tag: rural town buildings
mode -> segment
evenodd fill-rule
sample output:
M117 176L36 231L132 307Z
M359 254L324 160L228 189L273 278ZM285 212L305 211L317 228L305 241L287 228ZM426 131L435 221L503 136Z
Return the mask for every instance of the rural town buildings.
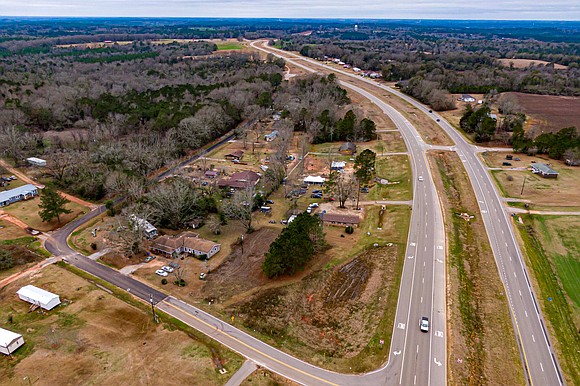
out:
M29 199L34 197L38 195L38 188L31 184L27 184L4 192L0 192L0 207L6 206L15 202Z
M14 351L24 344L24 340L22 335L15 333L11 331L0 328L0 353L7 355L11 355Z
M194 256L210 258L220 251L221 245L205 239L200 238L198 234L191 232L185 232L177 236L161 236L152 244L151 248L153 251L168 255L169 256L181 253L187 253Z
M20 299L42 308L46 310L50 310L60 304L60 300L58 295L52 293L37 287L31 285L27 285L18 290L17 293Z
M549 166L545 164L540 163L536 163L531 165L532 171L535 174L540 174L542 177L547 178L557 178L557 177L559 173L554 170Z
M34 166L38 166L42 167L46 166L47 163L46 160L34 157L31 157L26 159L28 163Z

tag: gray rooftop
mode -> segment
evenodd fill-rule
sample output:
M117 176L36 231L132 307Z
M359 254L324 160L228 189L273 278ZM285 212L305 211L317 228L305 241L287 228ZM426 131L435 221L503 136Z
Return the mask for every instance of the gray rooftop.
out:
M0 202L6 201L13 197L29 193L38 189L35 186L31 184L27 184L7 191L1 192L0 193Z
M545 164L540 163L536 163L531 165L532 167L533 168L543 173L544 174L558 174L558 172L557 172L549 166Z

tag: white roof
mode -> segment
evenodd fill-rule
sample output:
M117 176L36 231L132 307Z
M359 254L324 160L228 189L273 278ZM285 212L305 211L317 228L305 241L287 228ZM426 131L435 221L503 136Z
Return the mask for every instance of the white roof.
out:
M31 285L27 285L18 290L17 294L39 302L39 303L46 304L50 302L53 298L58 298L58 295L52 293Z
M131 216L130 214L130 219L133 221L146 232L151 232L156 230L158 229L146 220L138 217L136 215L132 214Z
M19 334L15 333L11 331L0 328L0 346L4 347L8 347L15 340L20 338L22 336Z
M344 168L346 166L346 162L344 161L333 161L331 165L332 168Z
M36 157L30 157L26 159L28 160L26 161L37 162L44 163L47 161Z
M1 192L0 193L0 202L6 201L9 200L14 197L21 195L28 194L34 191L37 191L37 187L31 184L27 184L7 191Z
M317 176L307 176L304 180L305 183L323 183L325 182L325 178Z

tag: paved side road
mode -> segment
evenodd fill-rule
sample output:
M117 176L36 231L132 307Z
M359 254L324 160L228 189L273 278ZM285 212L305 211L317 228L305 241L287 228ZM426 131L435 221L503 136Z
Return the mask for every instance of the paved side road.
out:
M244 380L256 370L259 368L250 360L246 360L240 368L228 381L224 386L237 386L241 385Z

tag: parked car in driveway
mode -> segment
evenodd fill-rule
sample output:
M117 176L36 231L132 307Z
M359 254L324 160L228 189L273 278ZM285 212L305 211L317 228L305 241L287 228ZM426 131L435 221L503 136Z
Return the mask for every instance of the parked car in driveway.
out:
M150 255L146 257L144 261L146 263L148 263L156 258L156 256L152 255Z
M160 270L156 270L155 273L160 276L164 277L168 276L168 272L167 272L162 269L158 269Z
M169 273L172 273L174 270L175 269L169 266L163 266L162 269L163 270Z

